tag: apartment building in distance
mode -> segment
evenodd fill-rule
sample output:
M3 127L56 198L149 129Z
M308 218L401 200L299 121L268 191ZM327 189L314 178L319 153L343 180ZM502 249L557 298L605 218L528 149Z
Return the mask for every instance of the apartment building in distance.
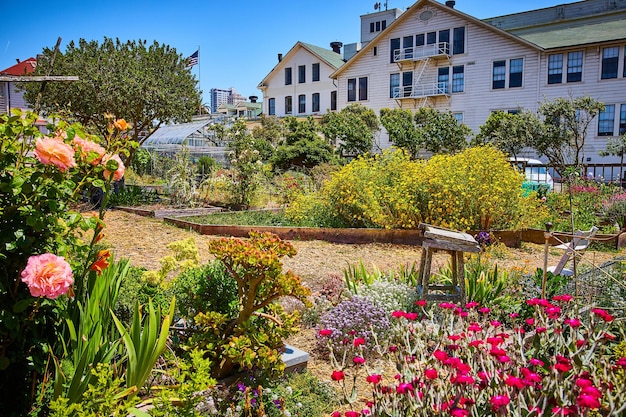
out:
M221 104L230 105L236 106L238 103L246 101L246 97L238 93L233 87L228 89L212 88L210 91L210 103L211 113L214 114L218 112L218 109Z

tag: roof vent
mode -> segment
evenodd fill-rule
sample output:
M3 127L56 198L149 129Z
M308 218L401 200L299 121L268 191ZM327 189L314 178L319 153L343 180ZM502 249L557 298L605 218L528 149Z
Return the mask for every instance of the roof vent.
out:
M258 99L258 96L252 95L253 96L249 96L249 99L251 103L256 103Z
M278 53L278 62L281 62L283 58L283 54L282 53Z
M331 42L330 45L333 51L334 52L338 54L342 53L341 52L341 48L343 45L343 43L338 41L334 41L336 42Z
M455 1L453 0L449 0L445 2L445 5L451 8L454 8L455 6Z

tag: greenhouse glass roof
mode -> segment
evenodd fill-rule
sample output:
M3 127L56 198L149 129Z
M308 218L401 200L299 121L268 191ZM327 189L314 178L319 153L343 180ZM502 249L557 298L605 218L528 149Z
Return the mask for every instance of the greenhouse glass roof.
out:
M214 122L214 120L208 119L179 124L163 126L159 128L144 142L143 146L149 147L167 144L177 144L182 145L185 139L197 132L204 136L205 135L202 131L204 127Z

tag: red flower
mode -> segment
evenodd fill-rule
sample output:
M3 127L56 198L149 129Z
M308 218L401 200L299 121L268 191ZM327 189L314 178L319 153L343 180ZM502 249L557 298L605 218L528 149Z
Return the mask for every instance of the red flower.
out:
M600 408L600 402L595 396L586 394L581 394L576 398L576 403L581 407L591 408L595 409Z
M534 358L530 359L529 363L534 366L538 366L542 367L544 366L544 362L538 359Z
M358 337L354 339L353 344L355 347L360 345L364 345L366 343L364 338Z
M106 269L109 265L109 259L111 255L110 250L100 250L96 255L96 259L90 267L90 270L96 271L98 275L101 275L104 269Z
M474 322L469 325L471 326L468 326L468 331L474 332L478 332L482 331L482 328L478 323Z
M614 317L609 314L609 313L602 309L596 308L597 309L592 309L592 312L602 318L605 322L609 322L613 321Z
M430 368L428 370L427 368L424 372L425 377L429 379L435 379L438 377L438 373L436 369Z
M488 401L491 403L492 407L493 410L497 410L508 405L510 403L510 399L508 396L504 395L498 395L491 397L492 398Z
M419 300L415 302L415 305L422 307L426 306L427 302L426 300Z
M568 319L564 320L564 324L566 324L573 328L575 328L580 327L582 323L581 322L580 320L576 318L571 318L573 319Z
M480 313L487 314L491 311L491 309L487 307L483 307L478 310Z
M446 352L439 350L437 350L433 352L433 356L438 360L442 362L448 359L448 356Z
M553 299L554 301L558 301L565 302L565 303L570 302L573 298L574 297L568 294L563 294L565 295L554 296Z
M335 381L340 381L344 379L345 377L345 375L343 371L339 370L334 370L331 375L331 379Z
M456 408L451 411L450 414L453 417L465 417L469 416L469 412L468 411L464 409Z
M323 329L318 332L319 336L324 337L332 335L333 331L329 329Z
M414 392L414 387L409 383L400 383L396 388L396 393L401 394L409 393L410 392Z
M366 378L367 383L378 384L382 381L382 376L378 374L371 374L373 375L368 375Z
M404 316L407 320L411 321L415 321L418 317L418 314L413 312L408 313L407 311Z
M616 366L621 367L625 369L626 369L626 357L622 357L616 361Z
M351 411L346 411L344 415L346 416L344 417L360 417L361 414L359 412L350 410Z
M361 365L365 363L365 359L362 357L357 356L353 358L353 362L357 365Z
M470 301L472 302L468 302L465 307L468 309L470 309L478 306L480 304L474 301Z
M517 377L513 376L508 376L508 377L505 381L506 385L520 389L524 388L526 385L523 381L523 380Z

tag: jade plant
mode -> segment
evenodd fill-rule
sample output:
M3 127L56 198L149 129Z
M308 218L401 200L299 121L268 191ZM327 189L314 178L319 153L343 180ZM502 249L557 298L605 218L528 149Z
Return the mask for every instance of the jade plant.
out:
M282 297L293 297L307 304L310 290L303 286L300 279L290 271L283 273L282 256L295 256L296 250L291 244L270 233L250 232L250 239L226 238L218 239L209 243L210 252L221 262L237 285L238 303L238 312L234 317L215 311L199 312L195 318L197 327L188 342L190 348L199 348L208 352L213 362L213 375L217 378L228 376L237 371L247 371L262 370L267 374L281 373L285 368L280 356L284 348L283 339L298 331L299 312L288 314L277 301Z

